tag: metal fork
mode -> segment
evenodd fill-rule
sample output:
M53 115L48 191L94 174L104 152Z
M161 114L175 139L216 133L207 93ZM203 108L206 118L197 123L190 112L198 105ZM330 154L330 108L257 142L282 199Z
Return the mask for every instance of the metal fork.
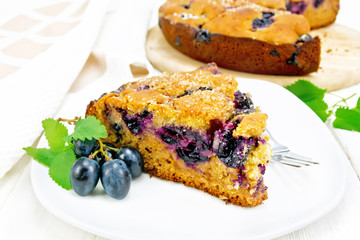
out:
M290 150L287 146L281 144L275 140L268 129L266 129L270 137L269 144L272 146L273 154L271 161L273 162L280 163L290 166L295 167L309 166L313 164L319 164L318 162L310 161L313 160L309 157L303 156L295 153L291 151Z

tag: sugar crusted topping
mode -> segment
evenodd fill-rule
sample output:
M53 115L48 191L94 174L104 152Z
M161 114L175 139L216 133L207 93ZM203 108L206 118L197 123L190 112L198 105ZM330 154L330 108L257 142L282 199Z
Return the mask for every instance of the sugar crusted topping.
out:
M188 0L169 0L159 9L159 17L165 17L169 19L174 23L180 23L187 24L207 30L212 34L222 34L234 37L243 37L276 43L278 44L295 42L298 37L302 35L310 32L310 27L308 22L303 15L290 14L286 9L285 1L281 0L274 1L266 0L193 0L190 5ZM254 28L253 20L257 19L261 19L264 12L271 12L275 15L272 19L273 23L264 25L260 28ZM180 16L192 16L185 18ZM183 5L189 6L184 9Z
M160 126L167 122L192 128L206 130L210 125L210 120L215 119L225 121L231 118L235 111L234 100L234 94L237 90L237 82L233 76L226 74L212 73L212 65L208 65L206 69L199 69L193 72L177 73L166 73L161 76L157 76L140 80L121 87L121 92L117 95L111 97L106 100L106 104L108 104L122 108L126 108L129 114L138 114L146 110L154 113L154 125Z

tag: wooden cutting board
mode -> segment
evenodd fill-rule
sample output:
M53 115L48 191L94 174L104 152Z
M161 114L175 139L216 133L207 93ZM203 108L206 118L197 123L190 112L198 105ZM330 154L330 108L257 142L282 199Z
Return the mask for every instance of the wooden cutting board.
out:
M237 77L266 80L284 86L288 85L299 79L305 79L311 81L316 85L329 91L345 88L360 82L360 33L350 28L338 24L334 24L330 26L312 31L311 36L320 36L322 42L321 59L320 68L318 72L300 76L263 75L247 73L220 68L222 72L231 74ZM191 71L205 64L185 55L175 49L167 42L158 26L156 26L148 31L146 42L146 49L147 57L154 67L163 72L172 72Z

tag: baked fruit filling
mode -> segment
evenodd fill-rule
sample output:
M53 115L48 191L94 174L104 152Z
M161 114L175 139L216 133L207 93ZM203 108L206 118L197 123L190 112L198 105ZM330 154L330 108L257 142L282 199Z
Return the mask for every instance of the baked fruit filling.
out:
M215 64L211 64L192 72L168 74L161 76L144 79L123 85L116 91L105 95L96 101L91 102L87 109L87 115L94 115L106 126L109 136L103 141L119 146L131 146L139 150L144 160L144 170L151 175L197 188L234 204L244 206L255 206L261 204L267 197L267 188L263 182L263 177L267 163L271 156L271 149L267 143L268 136L264 133L267 116L255 107L249 95L237 90L237 83L233 76L219 73Z

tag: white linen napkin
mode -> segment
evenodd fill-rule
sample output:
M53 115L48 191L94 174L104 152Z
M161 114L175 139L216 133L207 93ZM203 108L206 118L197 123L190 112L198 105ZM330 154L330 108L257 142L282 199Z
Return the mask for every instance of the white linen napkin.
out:
M111 79L116 80L127 78L133 78L133 75L128 64L138 63L143 66L152 74L154 70L146 58L145 45L146 37L150 21L153 11L154 1L144 0L133 0L131 1L113 1L110 3L109 10L104 20L103 28L100 32L93 51L103 54L106 60L106 68L105 77L100 81L111 81Z
M1 106L0 139L0 178L17 162L24 153L23 147L31 146L40 135L42 131L41 120L54 115L57 111L64 97L82 68L92 49L108 6L108 1L100 0L93 0L71 1L67 0L45 5L39 8L27 10L3 23L0 23L0 102Z
M0 141L0 178L11 168L24 153L22 147L31 146L40 135L42 131L41 121L46 118L58 116L62 113L73 113L71 117L83 115L88 101L96 98L104 91L110 91L125 82L132 81L137 77L131 69L129 64L143 67L150 75L159 74L148 61L146 57L145 46L146 36L149 25L153 12L155 0L151 1L147 0L119 1L83 0L89 2L80 22L73 30L60 39L34 60L28 62L25 66L3 79L0 72L0 98L1 108L7 117L2 119L0 131L3 136ZM83 109L79 110L79 103L74 104L73 109L69 109L69 101L76 99L83 105ZM94 92L91 98L85 91ZM82 97L88 95L88 100ZM0 41L1 39L1 26L0 28Z

